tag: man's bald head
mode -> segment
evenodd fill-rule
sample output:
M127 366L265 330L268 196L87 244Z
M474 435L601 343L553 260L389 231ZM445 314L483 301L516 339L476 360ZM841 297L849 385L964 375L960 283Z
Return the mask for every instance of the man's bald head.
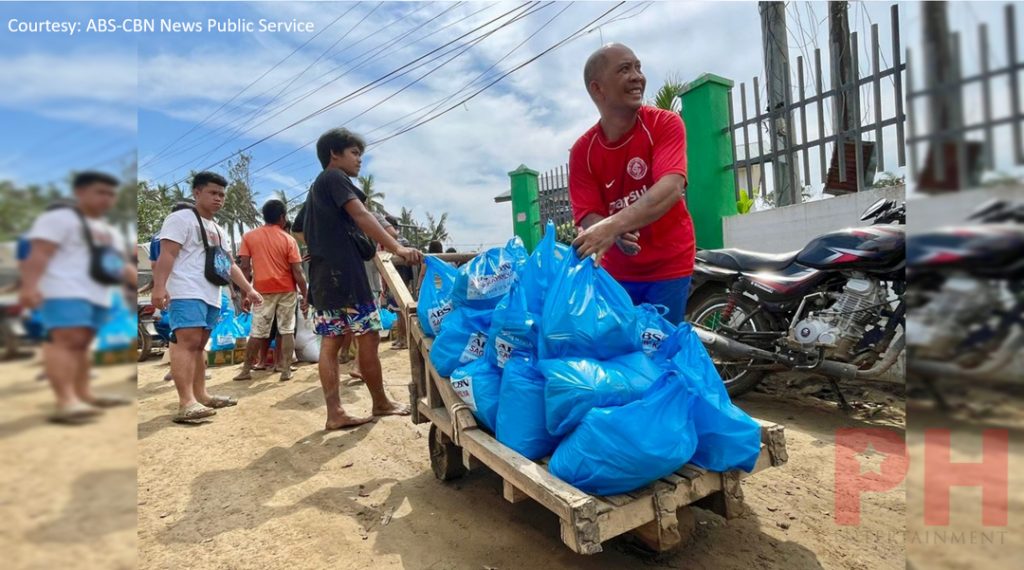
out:
M602 46L593 52L588 58L584 67L584 75L585 85L589 93L591 82L595 81L606 70L609 63L609 53L623 50L632 54L632 50L626 46L620 43L610 43Z

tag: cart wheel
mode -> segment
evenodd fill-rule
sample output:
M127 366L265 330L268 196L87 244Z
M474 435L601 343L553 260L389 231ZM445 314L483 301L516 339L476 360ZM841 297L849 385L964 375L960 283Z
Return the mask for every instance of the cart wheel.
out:
M442 481L448 481L462 477L468 471L463 463L461 447L455 445L448 436L438 429L436 425L431 425L428 440L431 465L436 478Z

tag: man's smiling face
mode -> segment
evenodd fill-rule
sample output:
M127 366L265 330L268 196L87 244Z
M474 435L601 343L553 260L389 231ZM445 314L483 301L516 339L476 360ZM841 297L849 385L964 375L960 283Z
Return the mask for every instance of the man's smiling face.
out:
M615 45L605 48L605 65L596 78L597 90L597 102L610 109L623 108L635 111L642 107L646 80L641 68L641 63L634 53L626 46Z

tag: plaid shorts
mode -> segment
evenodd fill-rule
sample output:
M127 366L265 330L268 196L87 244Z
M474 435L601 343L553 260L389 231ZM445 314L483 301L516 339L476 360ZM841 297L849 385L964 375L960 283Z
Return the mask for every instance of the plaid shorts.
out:
M380 317L375 304L370 303L349 308L330 310L315 310L313 317L313 325L315 334L319 336L335 338L351 333L357 336L373 332L378 332L383 329Z

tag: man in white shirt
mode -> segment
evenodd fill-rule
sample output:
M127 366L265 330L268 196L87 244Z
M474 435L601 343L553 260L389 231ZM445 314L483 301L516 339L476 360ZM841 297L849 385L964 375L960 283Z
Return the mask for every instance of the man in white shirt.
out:
M209 280L206 272L208 255L217 255L222 261L221 271L243 290L252 305L260 305L262 297L245 278L240 269L223 249L225 232L212 218L224 205L227 182L221 175L210 172L200 172L193 177L192 185L196 208L174 212L166 218L160 231L160 255L153 269L154 283L152 299L155 306L168 314L172 333L171 342L177 344L171 355L171 372L179 397L179 412L174 421L191 421L215 415L216 409L238 404L234 398L210 395L206 389L204 349L220 314L221 297L220 286Z
M56 396L57 413L50 420L65 423L77 423L101 413L101 408L128 403L124 399L92 395L89 384L90 374L89 349L97 331L105 322L112 303L113 286L119 282L135 286L137 274L133 265L125 263L123 238L102 218L115 205L118 180L109 174L98 172L84 172L76 175L72 183L75 202L62 206L52 207L36 219L27 236L31 243L31 253L22 266L22 285L19 297L20 304L29 308L39 307L48 338L43 350L45 371Z

